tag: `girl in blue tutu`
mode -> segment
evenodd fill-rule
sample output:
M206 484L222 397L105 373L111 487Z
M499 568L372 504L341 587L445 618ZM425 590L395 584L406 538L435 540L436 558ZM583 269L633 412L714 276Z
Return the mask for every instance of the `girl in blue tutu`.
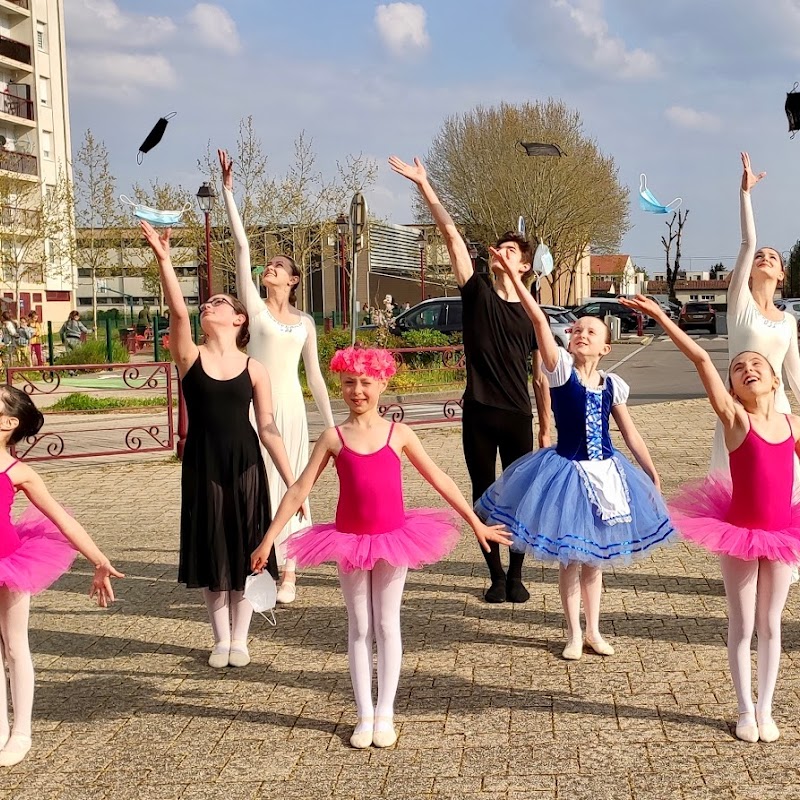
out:
M612 564L626 563L675 535L660 493L660 481L648 450L627 409L628 385L618 376L598 370L599 361L611 351L609 329L601 319L584 316L573 325L568 351L558 347L550 330L548 319L516 273L507 267L502 251L490 250L507 271L534 326L544 369L549 381L558 438L557 445L524 456L513 463L476 503L476 512L488 523L507 525L513 535L513 549L530 552L538 560L559 563L559 589L566 618L568 640L562 657L572 661L582 657L584 641L580 623L580 604L583 597L587 645L599 655L611 655L615 651L599 634L599 612L603 569ZM613 416L626 444L642 469L637 469L611 445L609 417Z

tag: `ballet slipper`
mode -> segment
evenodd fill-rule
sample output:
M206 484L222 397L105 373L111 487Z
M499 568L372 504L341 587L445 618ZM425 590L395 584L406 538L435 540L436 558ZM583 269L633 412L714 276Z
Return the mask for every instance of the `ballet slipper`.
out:
M280 604L291 604L296 598L296 586L295 582L288 582L284 580L281 584L276 595L276 602Z
M231 641L230 650L228 660L228 665L235 667L246 667L251 661L249 652L246 641Z
M367 749L373 742L373 730L374 722L372 717L367 718L358 719L355 729L349 740L351 746L355 749Z
M778 740L780 736L780 731L773 719L771 718L763 721L758 721L757 725L758 735L759 739L764 742L773 742Z
M9 767L18 764L24 760L31 748L32 742L30 735L16 734L12 734L2 751L0 751L0 767Z
M576 661L581 659L583 652L583 641L582 637L575 639L570 639L567 643L562 652L562 656L565 660Z
M614 648L607 642L601 636L597 638L590 638L587 636L585 642L596 654L604 656L610 656L615 654Z
M739 714L735 732L738 739L747 742L754 743L759 741L759 727L756 723L753 712L744 712Z
M490 586L484 594L484 600L488 603L501 603L506 602L507 596L507 586L505 576L492 581Z
M397 735L393 723L393 717L381 716L375 717L375 724L372 737L372 742L376 748L387 748L393 746L397 740Z
M230 642L216 643L208 659L208 665L213 668L218 669L227 667L229 663L230 649Z
M521 580L513 579L508 578L506 582L506 599L508 602L519 603L526 603L530 598L530 594L529 592Z

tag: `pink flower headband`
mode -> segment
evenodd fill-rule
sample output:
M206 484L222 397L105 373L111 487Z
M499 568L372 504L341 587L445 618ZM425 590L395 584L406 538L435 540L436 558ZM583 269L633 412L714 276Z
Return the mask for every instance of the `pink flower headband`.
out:
M332 372L345 373L364 375L377 380L387 380L395 374L397 369L393 356L386 349L372 348L360 348L351 346L336 352L331 361L330 368Z

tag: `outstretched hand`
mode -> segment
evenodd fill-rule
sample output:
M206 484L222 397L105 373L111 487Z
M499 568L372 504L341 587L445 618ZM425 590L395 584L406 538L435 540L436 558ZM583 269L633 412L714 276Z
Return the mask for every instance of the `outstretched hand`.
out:
M104 563L96 566L89 595L93 600L96 596L98 606L105 608L116 599L115 598L110 578L124 578L124 574L119 572L109 563Z
M484 551L490 552L490 547L489 542L495 542L509 547L513 542L511 534L504 526L500 525L488 526L480 522L479 525L474 529L475 535Z
M218 157L222 172L223 183L223 187L229 190L233 190L233 176L232 172L233 166L233 161L226 150L222 149L218 149Z
M504 251L493 247L489 247L489 252L500 264L503 269L509 276L513 278L517 276L517 273L512 268Z
M637 295L632 298L619 298L619 302L626 307L630 308L653 318L657 318L663 314L663 309L653 300L642 295Z
M414 164L410 165L395 156L390 156L388 162L392 170L418 185L422 184L427 178L427 173L425 168L419 158L414 157Z
M743 171L741 187L742 191L747 192L767 175L765 171L758 174L752 172L750 158L748 152L741 152L741 158L743 167Z
M142 220L140 226L146 240L159 261L169 258L170 254L170 246L171 228L162 229L161 231L156 230L151 224L146 221Z

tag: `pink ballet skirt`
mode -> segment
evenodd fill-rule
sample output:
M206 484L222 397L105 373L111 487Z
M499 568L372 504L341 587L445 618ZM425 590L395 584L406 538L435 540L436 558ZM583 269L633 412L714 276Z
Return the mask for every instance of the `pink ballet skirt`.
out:
M774 443L764 440L751 426L744 442L730 454L731 480L719 475L712 475L702 481L686 485L668 505L674 526L678 529L682 537L699 545L712 552L746 560L766 559L791 564L800 563L800 504L792 504L794 445L793 435L782 442Z
M344 572L372 569L380 559L398 567L404 566L414 569L436 562L448 554L455 546L460 534L457 517L451 510L425 509L404 510L401 465L399 457L389 444L394 429L392 424L385 446L374 453L364 454L351 450L346 444L338 427L336 429L343 446L336 458L336 467L340 482L340 493L335 522L318 524L291 535L287 541L287 556L296 560L300 567L316 566L324 562L336 562Z

